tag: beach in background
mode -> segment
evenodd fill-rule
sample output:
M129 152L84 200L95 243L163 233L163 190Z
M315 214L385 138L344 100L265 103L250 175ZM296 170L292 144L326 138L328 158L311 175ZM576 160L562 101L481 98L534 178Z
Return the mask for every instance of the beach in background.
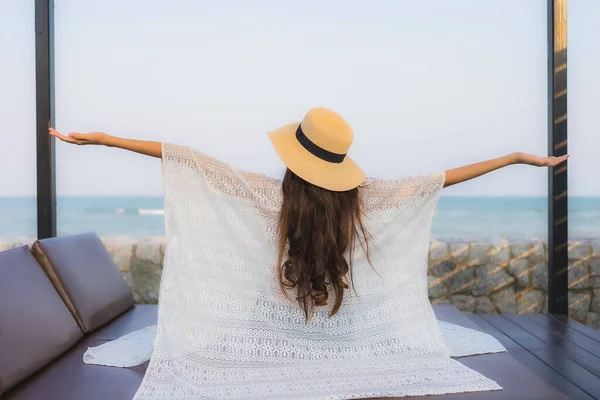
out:
M442 196L433 219L432 234L435 238L456 238L474 240L489 237L522 237L545 238L547 234L547 197L464 197ZM165 235L163 201L162 195L153 197L58 197L57 204L58 234L62 236L88 232L94 232L100 236L158 237ZM0 201L0 238L25 237L36 237L36 197L2 197ZM600 238L600 197L569 197L569 237L574 238Z

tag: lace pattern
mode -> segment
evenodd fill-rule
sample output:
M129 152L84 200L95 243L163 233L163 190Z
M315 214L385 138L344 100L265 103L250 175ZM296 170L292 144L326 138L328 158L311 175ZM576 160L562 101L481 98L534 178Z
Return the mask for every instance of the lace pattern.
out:
M84 364L90 364L120 367L133 367L141 364L149 360L152 354L154 341L156 332L156 326L150 326L145 328L120 337L119 339L108 342L99 346L88 348L83 357Z
M439 321L440 328L445 342L447 345L451 357L460 357L483 354L506 352L506 348L495 338L488 334L443 321Z
M156 326L150 326L141 330L131 333L113 341L88 349L84 355L84 363L106 366L121 367L133 367L148 361L151 355L156 333ZM438 320L441 333L451 357L455 358L480 354L506 352L504 346L491 335L472 329ZM265 347L268 352L272 352L275 348L269 345Z
M444 179L443 173L394 181L369 180L361 187L367 227L372 237L374 269L369 266L363 254L355 254L352 274L354 284L337 314L329 319L327 308L318 309L314 319L306 323L301 309L280 292L277 280L277 219L281 201L280 181L261 175L240 171L189 148L163 144L163 163L166 229L168 242L159 300L159 317L153 354L146 375L134 399L196 398L281 399L356 398L434 394L499 389L495 382L451 359L427 296L426 268L431 219Z

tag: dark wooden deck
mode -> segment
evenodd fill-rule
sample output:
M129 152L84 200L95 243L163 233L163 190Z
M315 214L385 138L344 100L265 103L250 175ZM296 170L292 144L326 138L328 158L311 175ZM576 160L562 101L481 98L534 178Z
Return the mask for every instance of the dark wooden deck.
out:
M434 310L438 319L491 334L501 342L509 352L461 357L456 360L498 383L504 389L496 391L448 394L436 396L410 397L410 399L455 400L523 400L600 399L600 332L570 319L543 314L479 314L463 313L451 305L435 305Z
M554 387L570 399L600 399L600 331L594 329L567 318L545 314L464 314L483 331L495 336L507 349L510 355L540 378Z

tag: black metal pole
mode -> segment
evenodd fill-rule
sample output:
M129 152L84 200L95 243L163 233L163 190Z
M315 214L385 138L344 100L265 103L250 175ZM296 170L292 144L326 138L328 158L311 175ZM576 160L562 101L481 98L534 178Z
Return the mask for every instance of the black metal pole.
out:
M35 0L36 65L36 121L37 165L37 220L38 238L56 237L56 204L54 140L48 133L48 128L54 124L54 25L53 0Z
M567 153L567 6L567 0L547 0L548 64L548 149L549 155L560 156ZM568 207L567 184L567 161L549 170L548 184L548 313L568 315Z

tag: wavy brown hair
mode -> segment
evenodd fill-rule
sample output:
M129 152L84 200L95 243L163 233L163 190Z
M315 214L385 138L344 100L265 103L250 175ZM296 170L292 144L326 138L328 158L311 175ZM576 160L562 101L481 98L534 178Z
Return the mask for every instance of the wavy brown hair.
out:
M282 290L287 294L287 290L296 289L296 299L303 310L307 321L312 317L315 307L328 305L330 290L334 296L330 317L337 313L342 303L344 292L348 287L348 274L351 280L352 258L356 245L359 241L370 264L369 255L368 233L362 221L362 208L358 188L342 192L335 192L311 184L299 177L288 169L282 182L283 200L279 221L279 240L278 275Z

